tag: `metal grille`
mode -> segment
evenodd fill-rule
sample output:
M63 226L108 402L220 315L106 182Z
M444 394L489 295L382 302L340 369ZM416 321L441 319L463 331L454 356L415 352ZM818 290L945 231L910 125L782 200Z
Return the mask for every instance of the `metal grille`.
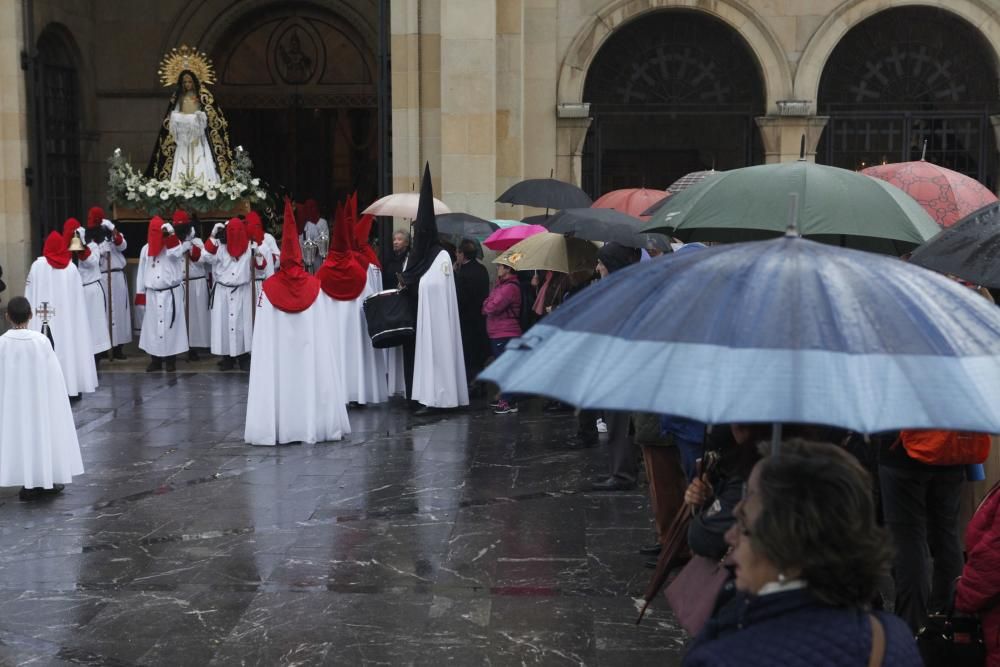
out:
M988 115L996 109L998 100L995 72L986 64L992 62L989 47L975 29L947 11L932 8L910 7L883 11L852 29L835 49L822 76L819 92L819 113L831 116L817 151L817 160L840 167L858 169L878 163L919 160L926 140L926 159L974 178L994 189L996 182L996 149Z
M631 22L618 29L601 48L587 74L583 99L591 104L592 122L584 148L582 186L593 198L613 189L628 187L664 188L685 173L710 168L727 169L745 166L762 158L759 136L754 127L752 118L765 112L762 78L755 57L739 35L724 23L701 12L665 9Z
M61 228L65 218L80 216L82 196L81 189L80 101L77 73L64 46L57 37L46 35L39 42L39 54L35 92L37 128L36 149L41 190L38 200L39 228L43 230L42 239L49 230Z

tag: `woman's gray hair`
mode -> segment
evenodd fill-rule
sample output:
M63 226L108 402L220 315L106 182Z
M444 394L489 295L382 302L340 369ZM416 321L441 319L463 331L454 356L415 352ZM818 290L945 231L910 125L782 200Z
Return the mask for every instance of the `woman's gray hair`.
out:
M405 230L399 229L401 230L397 230L393 233L393 237L398 236L402 236L405 240L408 246L411 241L411 236L409 232Z
M886 572L892 555L888 533L877 525L870 476L850 454L835 445L795 439L782 443L779 453L762 460L758 465L761 512L750 529L753 547L768 558L780 571L799 570L813 593L821 600L831 605L845 607L866 607L873 599L880 579Z

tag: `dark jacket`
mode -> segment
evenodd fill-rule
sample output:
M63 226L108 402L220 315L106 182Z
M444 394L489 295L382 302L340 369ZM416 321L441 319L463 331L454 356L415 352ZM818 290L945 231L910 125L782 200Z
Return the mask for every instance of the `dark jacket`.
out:
M459 266L454 272L459 319L467 372L473 371L478 372L490 355L490 346L487 334L485 317L482 313L482 306L490 291L490 279L486 268L478 260L473 259Z
M382 262L383 290L394 289L398 287L398 283L397 274L402 272L408 252L408 249L403 252L398 254L391 250L389 254Z
M807 588L761 596L745 596L742 610L730 622L721 623L711 621L695 640L683 663L684 667L714 666L769 667L776 665L787 667L864 667L868 662L872 647L871 625L866 611L828 606L816 599ZM883 626L886 642L883 667L919 667L922 663L913 638L907 626L899 618L884 612L874 612Z

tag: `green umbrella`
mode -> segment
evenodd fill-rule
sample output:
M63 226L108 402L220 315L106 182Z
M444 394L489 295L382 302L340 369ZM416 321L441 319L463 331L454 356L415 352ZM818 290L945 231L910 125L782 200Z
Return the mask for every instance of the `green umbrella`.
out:
M768 238L783 234L788 224L790 193L798 194L797 224L802 235L825 243L896 255L909 251L938 232L940 228L918 203L901 190L883 181L844 169L799 161L755 166L721 172L713 179L707 179L670 197L642 230L664 232L685 241L712 241L733 242Z

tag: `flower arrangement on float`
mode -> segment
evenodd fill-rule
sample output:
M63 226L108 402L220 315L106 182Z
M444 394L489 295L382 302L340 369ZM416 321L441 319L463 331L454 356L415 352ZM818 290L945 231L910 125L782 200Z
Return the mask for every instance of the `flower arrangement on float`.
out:
M112 205L122 208L142 210L149 215L165 215L177 209L201 212L226 210L247 204L251 207L268 205L270 199L266 187L260 179L252 176L252 164L248 153L239 145L234 152L232 166L229 177L222 181L207 183L201 178L183 177L177 180L163 180L146 177L135 170L123 154L120 148L116 148L108 161L108 197Z

